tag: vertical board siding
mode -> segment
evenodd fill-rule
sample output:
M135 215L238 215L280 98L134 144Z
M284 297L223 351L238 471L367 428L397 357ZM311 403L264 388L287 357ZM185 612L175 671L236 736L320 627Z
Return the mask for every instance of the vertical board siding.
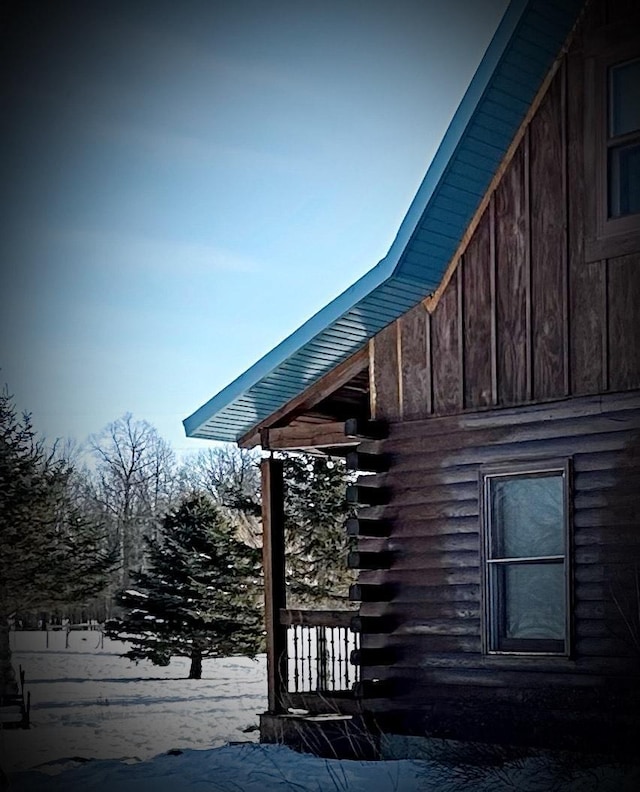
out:
M580 30L523 137L440 300L423 325L419 309L409 313L396 322L397 339L391 341L388 327L375 340L376 417L392 420L412 420L498 406L510 406L640 387L640 322L637 317L640 300L640 254L593 262L585 262L586 201L589 193L585 175L585 60L582 34ZM624 19L630 5L621 0L591 4L583 21L586 34L607 20L614 22Z
M585 262L584 244L585 230L585 176L583 101L585 75L584 60L581 53L582 41L580 32L567 59L567 159L568 211L569 303L570 307L569 328L570 392L578 395L602 392L607 389L603 370L605 321L606 313L604 267L602 262Z
M392 421L399 420L401 416L400 405L400 390L398 347L398 323L394 322L386 327L373 338L373 353L374 357L372 391L372 417Z
M464 265L462 271L462 277L464 365L464 407L469 408L492 405L492 323L493 299L491 287L491 212L486 210L464 255Z
M607 10L607 24L623 23L626 22L635 15L637 15L638 9L638 5L637 0L607 0L606 4Z
M462 376L460 354L460 338L458 294L458 287L460 279L459 268L453 275L436 309L432 315L431 334L434 353L432 358L433 386L433 405L434 413L445 414L462 409L461 396Z
M565 309L564 300L564 288L566 256L565 216L564 141L562 71L552 81L549 91L530 125L531 284L533 387L533 400L539 400L562 397L565 393L564 326Z
M425 417L430 411L431 370L428 358L428 326L429 316L424 306L420 304L399 319L401 358L401 368L400 375L402 379L401 391L402 395L402 414L404 420L411 420Z
M528 266L528 219L526 212L524 144L521 144L511 164L496 191L495 201L496 225L496 286L498 390L498 400L500 404L510 405L527 401L527 364L529 352L528 345L527 304L529 299Z
M608 337L609 383L612 390L622 390L640 387L640 253L609 260L608 265L609 327Z
M573 410L567 402L508 410L479 412L472 416L448 416L395 425L382 447L396 462L389 471L376 477L394 493L388 505L376 508L377 517L389 519L393 526L387 545L394 555L390 570L361 571L361 582L391 583L395 594L389 603L362 603L361 614L369 616L385 615L396 619L397 629L385 635L363 635L363 647L402 647L402 655L394 665L363 670L380 678L412 680L412 697L402 705L418 710L450 684L467 684L492 689L499 684L505 697L518 702L525 676L533 688L607 685L602 676L615 668L632 685L637 661L625 632L625 614L618 605L634 599L633 567L640 563L640 534L636 524L640 506L640 393L575 399ZM494 657L486 667L481 650L481 570L479 562L479 466L545 458L571 458L573 463L572 486L572 529L575 558L572 580L573 600L574 653L572 659Z

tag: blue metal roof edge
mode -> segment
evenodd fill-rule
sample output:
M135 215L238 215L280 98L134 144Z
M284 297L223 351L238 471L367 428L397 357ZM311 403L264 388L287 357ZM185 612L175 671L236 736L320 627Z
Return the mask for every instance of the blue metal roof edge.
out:
M206 403L183 421L187 436L194 436L200 426L218 412L274 371L298 349L311 341L356 305L391 275L391 266L383 260L312 317Z
M557 36L548 45L555 48L555 55L547 57L547 63L536 63L540 75L529 76L530 85L524 91L529 104L570 29L569 16L575 18L583 0L512 0L505 13L456 112L410 207L386 256L372 269L206 403L183 421L187 436L226 440L236 440L334 367L363 345L362 333L345 335L345 349L338 350L331 348L331 338L353 319L359 320L395 286L412 295L413 305L436 288L459 241L455 237L432 233L426 242L416 243L415 239L426 213L437 203L438 195L452 164L494 78L513 41L518 39L518 30L525 15L532 8L559 16ZM480 172L483 187L478 188L476 195L466 194L467 206L460 208L452 225L458 225L460 238L491 180ZM405 294L394 300L393 314L382 319L379 304L369 325L368 338L411 306ZM307 368L316 373L307 377L298 371L292 378L293 362L301 360L306 351ZM512 120L502 138L511 140L520 123ZM324 346L322 364L313 358L315 347ZM415 259L429 257L428 265L406 260L409 252ZM280 386L273 384L280 377Z
M391 260L393 267L397 265L444 173L498 65L506 47L511 39L530 0L512 0L507 8L463 97L459 104L431 163L403 220L388 252L383 261Z

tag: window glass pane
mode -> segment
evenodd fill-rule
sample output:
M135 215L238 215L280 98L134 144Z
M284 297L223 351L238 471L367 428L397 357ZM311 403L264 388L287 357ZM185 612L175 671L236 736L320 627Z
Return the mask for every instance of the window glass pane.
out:
M495 478L491 480L491 511L492 541L491 553L493 558L504 558L564 555L564 515L563 478L559 475L533 477Z
M565 636L565 579L563 563L539 563L537 564L512 564L496 565L496 575L499 581L500 619L499 631L501 639L552 639L563 640Z
M624 146L614 147L609 151L609 217L618 217L630 214L640 213L640 142Z
M640 59L614 66L610 71L610 136L622 135L640 129Z

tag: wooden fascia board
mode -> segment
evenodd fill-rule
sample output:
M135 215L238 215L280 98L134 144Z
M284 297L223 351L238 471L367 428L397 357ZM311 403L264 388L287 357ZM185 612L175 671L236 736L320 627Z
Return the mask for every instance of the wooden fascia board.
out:
M282 424L292 420L298 415L311 409L367 368L369 361L368 343L365 346L319 379L304 391L296 396L268 417L253 427L238 440L238 446L245 448L251 448L261 444L261 430L270 429L275 423Z
M564 59L575 34L576 29L584 14L587 3L586 3L557 57L554 61L533 100L525 116L494 175L477 209L469 223L456 250L449 263L436 290L422 301L424 306L430 313L434 312L478 226L480 221L517 150L533 118L547 93L551 83Z

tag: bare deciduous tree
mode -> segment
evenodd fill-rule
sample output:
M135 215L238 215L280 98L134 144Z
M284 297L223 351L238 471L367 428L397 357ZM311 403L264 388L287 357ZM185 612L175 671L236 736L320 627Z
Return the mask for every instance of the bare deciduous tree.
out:
M160 437L156 429L146 421L136 420L128 412L89 439L89 447L96 461L92 487L93 495L112 531L120 549L122 575L121 584L127 586L130 570L143 564L143 536L154 536L159 521L170 507L177 493L175 454L169 444Z
M259 453L237 447L231 444L203 449L184 460L181 470L181 483L186 494L206 493L215 503L221 507L236 528L239 538L255 547L261 545Z

